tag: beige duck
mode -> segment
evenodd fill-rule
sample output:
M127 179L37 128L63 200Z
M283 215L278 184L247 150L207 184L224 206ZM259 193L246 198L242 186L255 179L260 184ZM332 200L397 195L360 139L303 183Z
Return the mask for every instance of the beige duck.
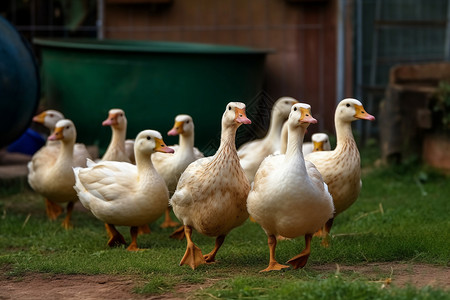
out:
M73 173L75 174L76 182L74 187L82 204L98 218L105 223L110 238L108 242L109 247L126 243L124 239L114 226L130 226L132 241L126 250L133 251L139 250L137 243L138 228L154 221L162 215L167 206L169 194L164 180L155 169L151 160L151 154L156 151L169 153L173 153L173 150L165 146L160 133L153 130L144 130L137 135L135 142L135 149L136 165L124 162L108 161L102 161L98 163L90 162L87 168L74 168Z
M281 97L274 103L271 114L269 130L264 138L251 141L244 144L238 149L238 154L242 166L249 181L252 182L255 174L260 164L267 156L280 150L281 144L281 132L284 121L286 120L293 104L298 103L296 99L289 97Z
M126 150L125 144L127 127L127 119L125 113L122 109L111 109L108 114L108 118L102 122L102 126L110 126L112 131L111 141L107 149L102 158L103 161L118 161L127 162L131 163L131 159L128 154Z
M375 118L364 110L363 106L360 101L352 98L345 98L338 105L335 112L335 124L337 139L337 143L336 148L332 151L323 151L311 153L305 157L305 160L313 162L322 175L324 180L327 184L334 201L335 211L334 216L327 221L320 234L325 238L331 229L334 218L353 204L358 197L361 187L361 176L360 156L352 131L351 122L359 119L363 119L373 121ZM328 246L328 240L323 238L322 246Z
M195 151L194 142L194 123L192 117L188 115L182 114L177 116L176 115L174 127L168 132L169 136L179 135L179 146L177 146L174 154L170 154L156 153L152 155L152 160L158 172L164 179L168 188L171 197L175 191L179 178L189 164L198 159L204 157L200 151ZM165 219L161 226L163 228L174 227L180 224L171 219L170 214L170 208L167 208L165 215ZM175 150L173 146L170 147Z
M58 121L64 119L64 115L60 112L55 110L47 110L33 117L33 121L42 125L49 129L50 135L54 130L55 126ZM74 154L73 154L75 166L86 166L86 158L92 158L88 151L85 145L81 143L75 143L74 148ZM47 158L45 158L49 160L56 159L59 149L60 141L50 141L47 139L46 145L39 150L42 152L46 152ZM56 146L56 148L51 148L48 146Z
M29 174L28 175L28 181L33 190L42 195L46 198L46 202L50 202L49 206L58 203L68 203L66 217L62 224L67 229L71 227L70 219L74 205L78 199L73 187L75 181L72 170L74 166L73 154L76 137L76 130L72 121L64 119L57 122L53 134L47 138L51 141L61 141L61 143L56 160L49 160L46 156L42 155L34 156L28 165Z
M241 225L248 217L246 206L246 201L250 185L240 164L235 145L236 131L240 125L252 123L245 115L245 104L238 102L230 102L227 106L222 118L222 129L220 146L214 156L200 159L190 164L181 176L176 190L170 201L175 214L184 226L184 231L187 241L186 251L179 265L188 264L194 270L198 265L215 261L215 257L227 234L234 228ZM191 240L192 229L207 236L216 237L215 248L208 254L203 256L201 251Z
M287 262L295 269L303 267L309 258L312 235L333 215L333 201L320 173L312 163L304 160L302 152L303 140L308 125L317 122L311 115L309 104L299 103L293 106L288 121L289 139L286 154L270 156L263 161L256 174L255 179L247 200L247 207L250 214L261 226L267 234L270 257L268 267L260 272L286 269L289 266L280 264L275 260L275 252L277 241L276 237L279 235L290 238L305 236L305 249L298 255Z

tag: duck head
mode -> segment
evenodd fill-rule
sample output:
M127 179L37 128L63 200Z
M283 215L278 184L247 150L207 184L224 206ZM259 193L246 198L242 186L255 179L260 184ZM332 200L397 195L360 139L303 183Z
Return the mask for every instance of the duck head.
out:
M74 123L70 120L66 119L62 119L56 123L55 128L52 134L48 138L48 140L53 141L59 140L63 141L76 140L76 131Z
M155 152L174 153L174 149L167 147L163 140L161 135L158 131L152 130L144 130L139 133L136 138L135 143L135 152L142 153L146 155L150 155Z
M234 126L238 127L243 124L251 124L251 120L247 118L245 110L246 107L244 103L238 102L231 102L227 104L225 111L222 118L222 125L225 126L229 127L230 126Z
M281 118L285 120L287 119L291 111L292 106L297 103L299 103L300 102L291 97L280 97L274 104L272 109L273 113L278 115Z
M297 103L292 106L288 121L290 125L295 127L300 126L306 129L310 124L313 124L318 123L316 119L312 117L311 112L311 107L309 104L301 103Z
M182 134L187 135L191 135L194 130L194 124L191 116L183 114L181 114L175 117L175 123L172 129L167 133L169 136L182 135Z
M126 128L127 122L124 111L121 109L111 109L108 114L108 118L102 122L103 127L104 126L111 126L118 129L122 129Z
M337 106L335 118L338 118L343 121L350 122L360 119L363 119L371 121L375 120L375 117L366 112L362 104L359 100L351 98L346 98L341 101Z
M32 121L39 123L43 125L51 130L54 130L56 123L60 120L64 119L64 115L60 112L55 110L47 110L33 117Z

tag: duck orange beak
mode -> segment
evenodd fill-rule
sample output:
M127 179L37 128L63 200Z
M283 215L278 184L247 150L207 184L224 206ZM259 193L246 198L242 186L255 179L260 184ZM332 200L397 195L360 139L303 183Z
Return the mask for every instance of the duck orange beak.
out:
M324 151L324 144L323 142L319 142L313 141L313 152Z
M299 120L300 123L305 123L316 124L317 122L317 120L316 119L312 117L310 110L306 108L300 107L301 117Z
M237 108L235 110L236 117L235 118L236 122L243 124L251 124L251 120L246 117L245 109L241 109Z
M372 115L371 115L365 111L363 106L357 105L355 105L355 108L356 112L354 116L355 118L368 120L371 121L375 120L375 117Z
M107 119L102 122L102 125L105 126L110 126L118 124L117 119L117 114L109 114Z
M168 153L174 153L174 150L171 148L167 147L162 139L155 138L156 144L155 151L159 152Z
M184 122L180 121L177 122L176 121L172 129L167 133L169 136L173 136L184 133L184 131L183 126Z
M43 112L33 117L32 121L43 124L45 120L46 112Z
M64 127L58 127L56 128L55 128L51 136L47 137L49 138L47 139L51 141L60 140L64 138L63 131Z

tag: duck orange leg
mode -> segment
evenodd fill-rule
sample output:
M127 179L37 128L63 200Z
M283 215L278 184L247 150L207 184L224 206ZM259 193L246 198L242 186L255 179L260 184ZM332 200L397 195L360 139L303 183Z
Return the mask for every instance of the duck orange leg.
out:
M292 265L294 269L303 268L306 264L310 255L310 251L311 245L312 235L310 234L306 234L305 237L305 249L298 255L294 257L287 262L288 263Z
M285 268L289 268L289 266L280 264L276 261L275 256L275 252L277 241L275 235L270 235L268 236L269 256L270 254L269 260L269 264L267 268L260 271L261 272L265 272L277 270L281 270Z
M62 223L62 226L67 230L72 228L71 219L72 212L75 204L75 202L69 202L67 205L67 209L66 216Z
M124 238L117 230L114 225L105 223L105 227L110 238L107 244L111 247L123 245L127 244Z
M328 220L323 227L322 239L321 246L327 248L329 247L330 239L330 235L329 235L331 228L333 224L334 218L332 218Z
M131 226L130 231L131 236L132 240L130 244L127 248L128 251L138 251L140 250L137 245L137 238L139 231L139 227L135 226Z
M192 228L189 226L185 225L184 228L187 244L186 251L179 265L181 266L185 264L188 264L193 270L198 266L206 263L201 251L192 241L191 238L192 232Z
M185 233L184 226L181 226L173 232L170 236L170 238L181 240L185 238Z
M63 208L59 205L47 199L45 199L46 211L46 213L50 220L56 220L59 215L63 212Z
M138 227L138 234L150 234L151 232L151 230L148 224L144 224L146 225L142 225Z
M221 235L216 238L215 245L214 249L209 253L205 255L204 256L205 261L208 263L216 262L215 261L215 257L219 249L222 245L224 241L226 236L225 235Z
M164 222L160 225L161 228L176 227L180 224L179 223L172 220L170 215L170 211L171 211L170 207L168 207L165 212L165 218Z

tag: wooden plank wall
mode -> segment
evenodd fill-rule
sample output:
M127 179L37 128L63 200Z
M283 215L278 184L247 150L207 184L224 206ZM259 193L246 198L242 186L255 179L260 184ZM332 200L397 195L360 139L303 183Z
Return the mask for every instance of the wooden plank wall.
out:
M291 96L311 104L313 114L320 123L310 127L309 134L323 130L334 134L334 114L336 99L336 40L337 0L311 0L307 1L269 0L172 0L170 4L158 4L154 3L138 4L127 3L127 0L113 0L122 4L106 0L104 26L104 34L106 38L118 39L176 41L239 45L276 50L267 57L264 91L273 101L282 96Z

